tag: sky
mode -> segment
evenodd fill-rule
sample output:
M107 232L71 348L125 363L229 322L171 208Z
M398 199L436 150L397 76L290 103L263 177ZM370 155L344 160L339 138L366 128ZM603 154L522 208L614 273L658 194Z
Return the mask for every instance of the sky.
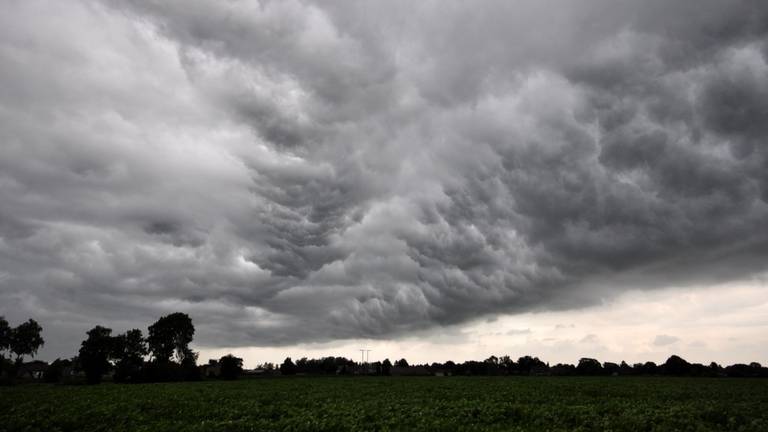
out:
M501 0L495 1L123 0L7 0L0 15L0 314L14 325L32 316L44 327L43 359L74 356L88 329L98 324L120 331L146 327L163 315L178 311L190 314L196 327L194 345L203 359L231 352L245 358L247 367L292 356L341 355L357 359L361 348L371 349L371 360L404 357L417 362L482 359L490 355L537 355L551 362L577 362L581 356L613 361L662 361L672 353L700 362L768 362L768 5L763 0Z

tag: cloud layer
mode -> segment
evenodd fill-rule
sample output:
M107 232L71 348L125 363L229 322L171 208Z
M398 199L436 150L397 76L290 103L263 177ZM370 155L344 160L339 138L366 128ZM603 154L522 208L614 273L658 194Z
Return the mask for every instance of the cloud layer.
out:
M766 270L768 251L768 6L762 1L563 0L462 2L290 1L191 1L61 2L12 0L0 22L0 312L13 319L36 315L63 337L75 338L89 325L144 326L167 311L188 311L198 325L198 342L207 345L273 345L363 337L384 338L498 313L579 308L626 290L731 280Z

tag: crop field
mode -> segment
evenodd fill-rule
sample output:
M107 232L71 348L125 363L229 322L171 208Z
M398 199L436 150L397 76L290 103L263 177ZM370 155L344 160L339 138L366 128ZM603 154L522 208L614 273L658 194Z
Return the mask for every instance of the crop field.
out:
M127 385L70 386L35 384L0 388L0 431L223 431L451 430L530 431L768 431L768 380L740 379L524 377L324 378L295 377L241 380L233 382L215 382Z

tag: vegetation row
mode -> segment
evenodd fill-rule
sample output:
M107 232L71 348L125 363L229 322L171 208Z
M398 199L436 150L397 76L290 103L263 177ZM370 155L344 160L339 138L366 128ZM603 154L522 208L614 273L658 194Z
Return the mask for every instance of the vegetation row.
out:
M482 361L452 362L412 365L404 358L396 361L358 362L342 357L304 358L294 361L289 357L280 365L265 363L252 370L243 370L243 360L231 354L198 366L198 354L189 347L196 330L188 314L177 312L162 317L148 327L147 336L139 329L132 329L114 336L109 328L97 326L88 331L77 355L69 359L58 359L49 364L39 361L24 362L24 357L33 357L44 343L41 327L33 318L13 328L0 316L0 383L11 384L21 381L40 379L54 383L58 382L99 384L106 376L119 383L178 381L192 381L210 378L235 379L245 374L250 375L438 375L442 376L459 375L481 376L485 375L638 376L646 375L708 377L768 377L768 369L759 363L737 364L724 367L714 362L708 364L691 363L674 354L661 365L649 362L635 364L604 362L591 358L581 358L577 364L549 364L536 357L524 356L514 360L509 356L492 356Z

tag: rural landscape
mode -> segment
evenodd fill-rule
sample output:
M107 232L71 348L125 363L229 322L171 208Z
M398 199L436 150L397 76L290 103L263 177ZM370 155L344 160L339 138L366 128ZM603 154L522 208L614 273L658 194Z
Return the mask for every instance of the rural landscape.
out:
M283 431L768 432L768 0L1 0L0 5L0 432L166 432Z
M616 364L583 357L577 364L549 364L535 357L490 356L487 360L410 365L406 359L368 363L340 357L286 359L280 366L268 363L244 370L242 359L229 355L198 365L197 354L189 348L195 329L188 315L174 312L149 326L147 339L138 328L113 337L110 329L98 325L88 332L77 356L48 364L38 361L23 361L43 344L39 327L33 319L13 328L0 318L0 431L73 431L78 430L139 431L143 430L216 431L289 430L293 431L394 430L508 430L531 431L607 430L618 431L764 431L768 426L768 369L757 363L724 366L692 364L673 354L665 363ZM5 354L16 356L13 362Z

